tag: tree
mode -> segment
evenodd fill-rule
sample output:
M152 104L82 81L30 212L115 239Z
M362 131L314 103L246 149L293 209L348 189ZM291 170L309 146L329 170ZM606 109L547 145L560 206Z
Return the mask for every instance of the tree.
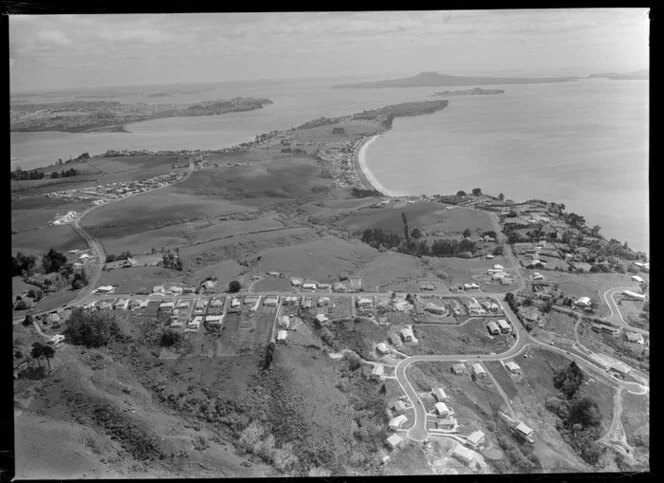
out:
M415 227L411 232L411 237L415 239L420 239L422 236L422 234L419 228Z
M234 280L229 283L228 290L229 293L237 293L241 289L241 285L239 281L235 280Z
M88 278L86 272L82 269L81 272L75 274L72 281L72 288L76 290L76 289L80 289L88 284Z
M571 405L566 423L568 427L579 423L583 429L591 427L598 427L601 423L601 414L597 402L587 396L573 401Z
M572 226L578 229L585 225L585 219L584 217L572 212L567 215L567 222Z
M56 171L55 171L51 173L51 177L52 179L56 179L60 177L60 174Z
M179 345L182 339L182 337L180 333L171 330L167 330L163 332L160 340L160 345L163 347L171 347L175 345Z
M54 348L48 345L43 345L42 348L42 353L45 358L46 358L49 369L50 370L51 368L50 364L50 360L54 357L55 352Z
M47 254L42 257L42 265L46 273L58 272L63 266L67 265L67 259L65 255L51 248Z
M63 332L69 342L76 345L82 345L89 348L106 345L112 336L118 334L119 330L116 322L113 316L106 312L88 312L78 307L73 309Z
M33 316L30 314L26 314L25 318L22 323L24 327L28 327L32 325L34 320Z
M502 193L501 192L498 196L498 197L500 201L504 201L505 197L506 196Z
M559 390L569 399L573 397L584 381L584 374L574 360L567 367L556 372L553 379L554 387Z
M499 256L503 255L504 250L504 246L502 245L497 245L493 251L493 255Z
M591 234L596 237L598 236L601 229L602 228L598 225L594 225L591 229Z
M36 342L32 343L31 356L32 358L37 360L39 367L41 367L41 365L40 360L43 355L43 347L40 343Z
M463 197L467 196L466 192L461 190L456 193L457 198L458 197Z
M471 236L471 232L469 228L466 228L463 233L463 237L465 238L469 238Z
M474 188L472 191L473 195L475 196L479 196L483 193L482 192L480 188Z

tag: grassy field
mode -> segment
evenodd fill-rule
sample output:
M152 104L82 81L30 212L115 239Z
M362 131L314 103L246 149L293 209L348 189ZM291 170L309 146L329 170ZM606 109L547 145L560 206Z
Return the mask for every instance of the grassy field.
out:
M83 211L90 206L90 202L68 202L64 200L46 198L45 196L39 195L24 198L17 200L12 200L11 205L11 223L13 231L19 233L42 228L48 227L49 223L53 221L57 215L63 215L70 211L75 211L79 213Z
M570 339L575 340L574 328L577 320L576 318L568 314L554 311L551 311L545 318L546 321L544 327L545 330Z
M182 285L185 279L184 273L160 267L133 267L107 271L103 271L100 280L100 285L118 285L117 292L135 293L139 291L146 291L152 294L152 288L157 285Z
M283 154L275 150L258 152L245 153L241 156L230 152L226 157L226 162L241 163L240 166L209 168L195 172L188 181L178 185L176 192L196 196L211 196L234 200L243 205L257 206L275 203L294 198L318 197L316 191L325 191L334 187L331 179L321 177L322 170L311 157L295 155L292 159L290 154ZM217 162L224 163L223 158Z
M45 254L52 248L57 251L64 252L74 249L83 249L87 248L87 244L83 240L70 225L59 225L36 230L28 231L14 235L12 235L11 246L13 253L20 251L26 255L33 255L40 256Z
M320 282L335 280L338 275L345 273L350 274L356 272L356 267L372 259L377 255L378 251L358 241L347 241L329 235L315 241L294 245L266 249L259 253L262 258L261 263L261 271L278 271L288 275L314 279Z
M510 400L514 400L518 395L519 391L518 389L517 376L512 377L506 368L498 361L486 362L484 364L485 369L491 373L507 395ZM518 365L522 361L515 360Z
M435 474L429 465L425 454L421 445L410 444L405 447L396 451L391 455L390 460L383 468L382 472L382 476L428 475L433 475Z
M474 232L492 230L491 220L486 213L460 208L448 210L441 203L426 200L407 204L393 202L386 206L379 208L367 208L358 210L355 214L343 217L339 222L339 226L350 231L363 231L369 228L380 228L387 231L403 234L403 227L402 212L406 215L410 229L417 227L429 233L437 233L449 235L454 234L460 234L467 228Z
M627 392L623 392L622 399L623 410L621 419L627 438L628 444L638 446L649 446L649 419L650 405L649 396L634 395ZM637 444L642 441L645 444Z
M382 290L390 290L394 286L399 286L408 281L417 280L425 275L424 267L420 259L410 256L392 252L386 252L380 254L374 259L363 265L361 269L354 272L353 277L362 278L364 286L366 290L373 290L378 287Z
M419 344L415 346L403 348L403 352L410 355L423 354L475 354L491 352L499 353L507 350L514 340L510 335L493 336L492 340L486 328L486 320L479 318L472 320L461 326L414 325L413 329Z
M599 302L599 306L596 311L596 315L601 316L609 315L609 308L607 307L603 297L604 292L608 289L634 285L629 276L625 274L608 273L596 274L584 274L566 273L555 279L561 291L566 295L575 299L584 296L594 298Z

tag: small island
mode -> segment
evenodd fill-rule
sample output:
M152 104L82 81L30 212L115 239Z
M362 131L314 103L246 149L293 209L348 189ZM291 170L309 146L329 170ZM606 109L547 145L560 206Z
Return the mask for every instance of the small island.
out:
M237 97L229 100L208 101L189 105L161 104L148 104L144 103L128 104L112 101L77 101L54 103L12 103L10 113L10 131L15 132L54 131L77 133L84 132L127 132L123 126L129 123L162 118L218 115L232 112L251 111L273 103L271 100L262 98Z
M473 95L486 95L503 94L505 91L501 89L491 89L473 88L473 89L449 91L436 92L429 97L441 97Z

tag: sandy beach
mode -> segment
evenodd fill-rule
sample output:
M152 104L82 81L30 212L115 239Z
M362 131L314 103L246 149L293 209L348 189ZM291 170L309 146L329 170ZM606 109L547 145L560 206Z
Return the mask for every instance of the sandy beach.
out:
M385 196L398 196L398 195L387 190L372 174L367 164L366 158L366 154L369 147L380 135L373 136L363 143L356 155L356 170L363 184L370 185L374 189L380 192Z

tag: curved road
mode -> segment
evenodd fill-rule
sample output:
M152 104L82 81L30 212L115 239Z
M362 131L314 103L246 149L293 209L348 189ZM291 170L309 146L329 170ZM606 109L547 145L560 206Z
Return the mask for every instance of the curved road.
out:
M102 245L95 237L84 230L80 225L81 220L92 211L102 206L106 206L112 203L120 202L132 197L154 192L161 189L168 188L180 183L187 181L191 176L195 167L193 160L190 158L188 168L184 177L180 180L172 184L147 191L126 196L122 198L112 200L105 204L92 206L83 211L79 216L72 224L73 229L83 238L93 252L97 260L88 273L88 284L78 293L76 297L64 306L71 306L79 302L89 296L96 287L101 276L103 264L105 263L105 252ZM55 309L49 309L51 310L30 314L34 316L40 316L51 312ZM13 325L22 322L25 318L13 318Z

